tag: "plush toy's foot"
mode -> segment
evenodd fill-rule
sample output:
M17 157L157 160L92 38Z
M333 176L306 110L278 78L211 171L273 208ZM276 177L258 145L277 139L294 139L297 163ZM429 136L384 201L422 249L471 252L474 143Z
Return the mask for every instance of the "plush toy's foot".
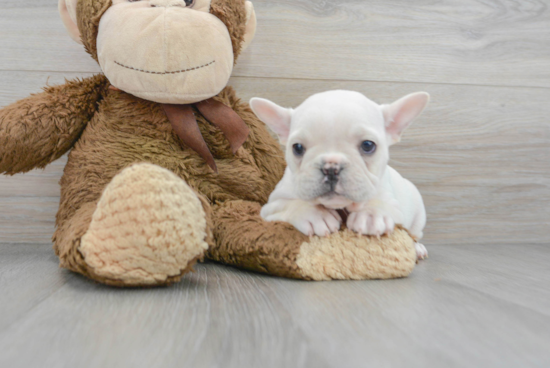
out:
M204 211L198 198L185 182L168 170L149 164L139 164L130 167L119 173L106 188L93 214L89 228L82 238L78 250L84 263L85 274L104 283L119 286L149 286L166 284L177 280L187 272L208 247L206 241L206 220Z
M214 234L217 244L208 250L208 257L214 260L233 265L278 276L310 280L353 279L388 279L408 276L414 268L416 260L414 241L405 230L398 228L390 235L379 237L361 236L347 229L326 237L307 237L295 229L292 225L280 222L265 222L260 216L261 207L258 203L235 201L215 207L213 212Z

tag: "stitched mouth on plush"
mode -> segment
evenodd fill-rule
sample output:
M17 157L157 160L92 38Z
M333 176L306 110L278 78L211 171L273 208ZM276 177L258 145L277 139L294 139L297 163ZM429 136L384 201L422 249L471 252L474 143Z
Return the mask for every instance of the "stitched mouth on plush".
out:
M215 60L214 60L210 62L196 67L190 68L174 71L166 71L162 72L150 71L143 69L137 68L130 66L124 64L117 61L114 61L115 64L121 67L139 72L150 74L161 75L177 74L184 73L204 68L210 66L215 63Z

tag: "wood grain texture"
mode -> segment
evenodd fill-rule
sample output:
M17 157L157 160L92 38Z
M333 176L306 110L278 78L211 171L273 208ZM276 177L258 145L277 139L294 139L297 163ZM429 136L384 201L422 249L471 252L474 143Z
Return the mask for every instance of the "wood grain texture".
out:
M36 306L49 297L62 287L72 275L61 271L57 266L57 258L53 253L51 246L31 244L0 244L0 288L2 295L0 302L0 332L15 324Z
M259 27L254 45L242 56L235 72L235 76L379 81L418 82L550 87L550 70L547 63L550 58L550 13L547 0L514 1L510 0L424 0L411 2L406 0L342 0L324 1L302 0L283 1L255 0L254 4L258 15ZM0 19L0 70L24 70L94 72L100 70L82 49L67 36L57 14L56 1L25 1L3 0Z
M518 256L517 252L534 255L548 262L550 258L548 247L532 247L528 245L516 245L507 247L506 258L515 257L516 264L528 271L517 274L507 267L509 263L493 262L493 254L500 252L501 244L482 246L486 253L476 254L477 247L451 246L432 246L429 261L420 263L409 279L378 282L351 282L310 285L305 291L298 285L279 280L269 285L284 302L312 344L324 351L331 366L338 367L388 366L393 367L475 367L530 366L542 367L549 362L550 354L547 349L550 332L545 327L550 322L548 315L535 311L546 307L543 298L533 299L547 284L547 270L530 269L530 256ZM532 285L529 291L516 293L516 300L509 301L510 293L519 285ZM463 279L486 280L472 286ZM526 295L531 299L524 303L516 301ZM473 257L480 267L470 267ZM451 262L455 267L445 267ZM320 328L326 333L319 333Z
M55 217L59 204L59 197L0 197L0 244L8 242L16 238L16 243L51 243L51 239L55 229Z
M548 244L530 245L498 245L498 249L492 245L480 247L474 244L457 247L450 247L444 250L436 247L430 259L430 268L441 282L452 281L465 287L488 295L532 310L536 314L550 316L550 288L546 287L550 284L550 252Z
M0 298L0 367L19 367L224 367L230 368L267 367L423 367L547 367L550 363L550 316L548 312L548 268L542 266L550 264L548 246L532 245L432 246L430 259L420 264L408 279L358 282L352 281L311 283L268 277L213 264L198 265L196 273L186 275L182 282L169 288L120 290L95 284L79 276L57 268L56 259L46 256L49 246L16 245L0 245L0 285L6 298Z

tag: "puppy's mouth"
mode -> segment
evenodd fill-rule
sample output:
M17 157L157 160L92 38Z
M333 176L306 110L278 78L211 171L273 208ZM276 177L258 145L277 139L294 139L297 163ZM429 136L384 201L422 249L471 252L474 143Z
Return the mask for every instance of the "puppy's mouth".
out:
M337 192L338 191L332 190L327 192L326 193L321 195L319 198L327 199L331 199L338 196L345 197L345 195Z
M317 202L328 208L336 209L340 209L344 208L354 202L348 198L344 195L335 191L329 191L322 195L317 198Z

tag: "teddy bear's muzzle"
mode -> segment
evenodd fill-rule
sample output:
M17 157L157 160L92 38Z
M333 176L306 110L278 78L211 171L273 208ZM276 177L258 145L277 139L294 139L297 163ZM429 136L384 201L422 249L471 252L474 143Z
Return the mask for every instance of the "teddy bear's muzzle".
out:
M234 57L230 35L224 24L212 14L179 6L162 6L138 5L128 2L113 5L101 18L97 42L98 58L101 67L111 84L119 89L136 96L154 102L170 104L188 104L206 100L217 95L227 84L233 69Z

